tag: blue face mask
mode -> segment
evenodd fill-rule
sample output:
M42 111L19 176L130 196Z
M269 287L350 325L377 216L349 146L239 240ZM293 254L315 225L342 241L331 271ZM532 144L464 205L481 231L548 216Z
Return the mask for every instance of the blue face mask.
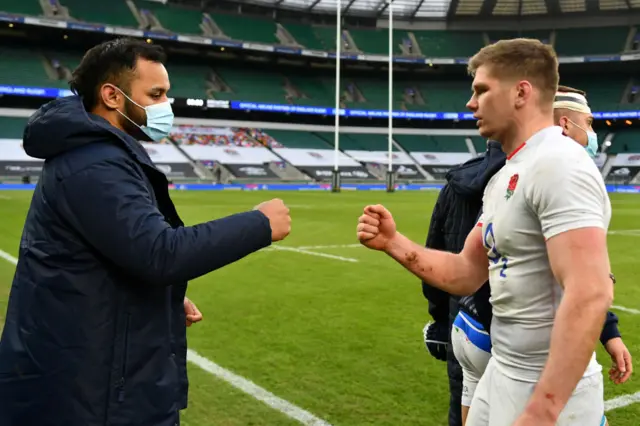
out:
M572 124L581 130L585 132L587 136L588 142L585 148L587 152L591 158L595 158L597 156L597 152L599 147L598 141L598 137L596 133L592 131L588 131L575 123L573 121L569 120Z
M135 105L145 110L147 122L145 126L140 126L120 111L118 112L138 127L148 136L153 140L157 142L169 135L172 127L173 126L174 116L170 102L168 101L143 107L135 102L130 98L121 90L117 88L125 97Z
M596 133L591 131L587 131L588 143L586 147L585 148L590 156L591 158L595 158L597 156L597 152L599 147L598 141L598 137Z

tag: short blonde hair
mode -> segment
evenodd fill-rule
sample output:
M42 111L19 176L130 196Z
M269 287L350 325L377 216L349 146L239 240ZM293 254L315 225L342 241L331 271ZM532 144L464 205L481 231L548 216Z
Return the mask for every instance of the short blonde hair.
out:
M547 45L536 39L517 38L508 40L502 40L484 47L469 60L468 67L469 74L473 77L481 66L487 66L494 77L521 79L530 81L533 86L540 90L542 102L552 104L557 90L559 81L558 62L557 56L552 46Z

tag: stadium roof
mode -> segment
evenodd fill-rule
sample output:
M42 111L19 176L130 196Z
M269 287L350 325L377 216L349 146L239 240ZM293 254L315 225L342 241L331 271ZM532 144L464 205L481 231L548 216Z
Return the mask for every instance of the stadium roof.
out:
M640 12L640 0L393 0L393 15L407 19L430 19L485 17L565 16L573 14L586 14L597 15L608 12L622 15L631 11ZM322 13L334 13L340 1L343 14L376 17L386 17L389 13L389 0L237 0L236 3L247 3L258 4L283 9Z
M419 17L446 17L450 4L452 0L393 0L393 10L394 16ZM246 2L264 4L269 4L273 6L291 9L305 10L311 12L318 12L322 13L335 12L339 0L247 0ZM342 12L345 14L353 14L375 16L387 16L389 12L388 8L389 4L387 0L341 0ZM480 0L470 0L473 1L482 1Z

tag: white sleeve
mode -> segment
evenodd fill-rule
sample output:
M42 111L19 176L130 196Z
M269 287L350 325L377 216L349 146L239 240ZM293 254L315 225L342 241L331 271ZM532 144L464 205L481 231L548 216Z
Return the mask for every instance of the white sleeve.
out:
M597 168L582 159L572 159L561 155L556 158L546 158L533 170L534 174L527 189L526 197L539 219L545 240L569 230L587 227L598 227L606 230L608 226L607 209L608 196Z

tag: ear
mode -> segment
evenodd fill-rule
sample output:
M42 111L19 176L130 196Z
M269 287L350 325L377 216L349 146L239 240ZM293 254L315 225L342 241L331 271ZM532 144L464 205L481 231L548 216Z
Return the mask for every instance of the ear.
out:
M562 129L562 133L564 136L568 136L568 127L569 122L568 117L562 115L558 121L558 127L559 125Z
M524 106L531 99L533 92L533 88L530 82L526 80L520 80L516 85L516 93L515 104L516 108L520 108Z
M121 106L123 95L113 85L109 84L103 84L100 88L99 95L103 103L108 109L113 110L121 108Z

